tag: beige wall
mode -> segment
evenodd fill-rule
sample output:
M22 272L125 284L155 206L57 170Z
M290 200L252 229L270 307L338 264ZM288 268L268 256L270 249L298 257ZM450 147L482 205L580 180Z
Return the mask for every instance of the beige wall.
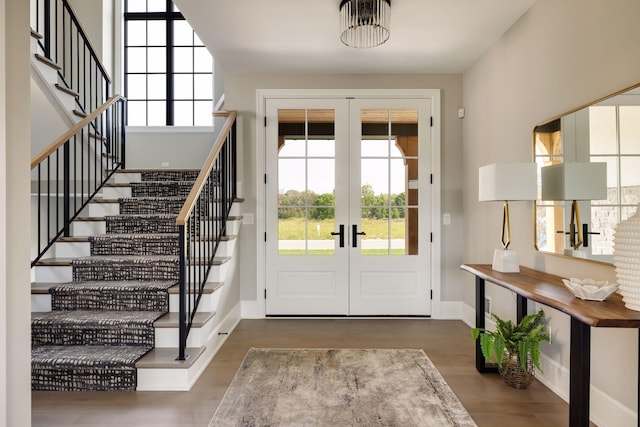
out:
M114 16L114 0L70 0L70 3L81 24L83 29L98 57L111 77L115 76L113 65L114 63L114 28L113 24Z
M495 162L532 160L532 127L547 119L640 81L640 56L638 52L640 4L637 0L618 0L607 2L596 0L538 0L529 12L463 75L464 105L467 113L463 128L463 210L465 214L465 262L490 263L493 250L499 246L500 204L477 202L477 172L479 166ZM592 334L592 385L628 408L636 411L637 347L637 331L594 330ZM615 281L614 268L537 253L533 248L532 210L530 202L518 202L511 205L512 247L518 250L522 265L564 276L589 277ZM568 369L569 318L565 315L547 310L552 319L553 344L545 349L546 356ZM492 289L494 296L494 307L499 314L513 314L513 297ZM464 276L464 302L473 307L473 278Z
M18 427L29 426L31 422L30 360L28 356L30 352L29 229L29 196L30 128L29 121L24 119L30 115L29 94L30 81L29 36L27 24L29 20L29 3L22 0L0 0L0 14L4 22L0 29L0 172L0 227L0 335L0 426Z
M255 120L256 108L256 89L441 89L442 107L442 211L452 213L452 225L442 228L442 257L443 261L442 276L442 299L449 301L461 300L462 292L459 286L460 280L458 267L460 263L462 250L461 193L460 159L462 123L457 117L457 109L462 105L461 75L343 75L253 74L238 75L225 75L225 108L239 111L239 140L244 144L241 149L242 167L242 185L245 202L242 207L243 212L255 213L256 205L256 124ZM242 253L241 282L241 299L246 300L256 300L256 225L244 225L241 237Z

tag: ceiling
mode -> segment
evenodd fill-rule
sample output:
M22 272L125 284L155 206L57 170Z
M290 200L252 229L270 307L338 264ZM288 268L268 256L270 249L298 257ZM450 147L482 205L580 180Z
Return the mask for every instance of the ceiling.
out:
M339 40L339 0L174 0L225 72L359 73L462 73L534 4L536 0L391 0L391 38L383 45L370 49L356 49L345 46Z

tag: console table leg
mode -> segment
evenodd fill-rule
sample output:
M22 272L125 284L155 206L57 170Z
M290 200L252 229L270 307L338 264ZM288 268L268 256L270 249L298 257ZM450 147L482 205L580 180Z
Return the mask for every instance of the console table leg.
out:
M569 423L570 427L589 427L589 421L590 367L590 326L572 317L571 322L570 372L570 380Z
M521 295L517 294L516 296L517 300L517 322L519 323L522 319L524 317L527 315L527 299Z
M477 276L475 280L476 284L476 303L475 307L476 311L476 327L481 328L485 328L485 280ZM476 340L476 367L477 371L483 373L494 372L498 372L497 366L487 364L480 347L480 340Z

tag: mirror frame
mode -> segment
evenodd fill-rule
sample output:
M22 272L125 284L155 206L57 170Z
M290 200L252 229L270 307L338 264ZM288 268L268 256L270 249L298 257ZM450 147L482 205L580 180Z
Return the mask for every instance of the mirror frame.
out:
M564 117L617 96L633 90L640 88L640 83L635 84L627 87L602 97L573 109L562 113L536 124L533 128L531 133L532 137L532 158L534 163L536 163L536 129L542 126L547 125ZM607 266L613 266L613 263L588 258L576 257L560 253L542 250L538 246L537 219L537 215L538 199L533 201L532 217L533 225L533 243L535 251L544 254L562 257L565 258L579 260ZM563 147L563 158L564 156L564 145Z

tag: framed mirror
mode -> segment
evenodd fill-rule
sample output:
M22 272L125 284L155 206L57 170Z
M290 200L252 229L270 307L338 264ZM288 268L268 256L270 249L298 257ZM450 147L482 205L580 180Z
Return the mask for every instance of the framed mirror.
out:
M533 131L534 160L538 168L538 194L534 209L534 242L537 250L558 255L572 256L613 265L613 236L615 227L622 221L634 214L640 201L640 84L638 84L536 126ZM581 218L582 244L576 251L570 244L571 201L541 200L541 167L569 162L606 162L606 199L578 201Z

